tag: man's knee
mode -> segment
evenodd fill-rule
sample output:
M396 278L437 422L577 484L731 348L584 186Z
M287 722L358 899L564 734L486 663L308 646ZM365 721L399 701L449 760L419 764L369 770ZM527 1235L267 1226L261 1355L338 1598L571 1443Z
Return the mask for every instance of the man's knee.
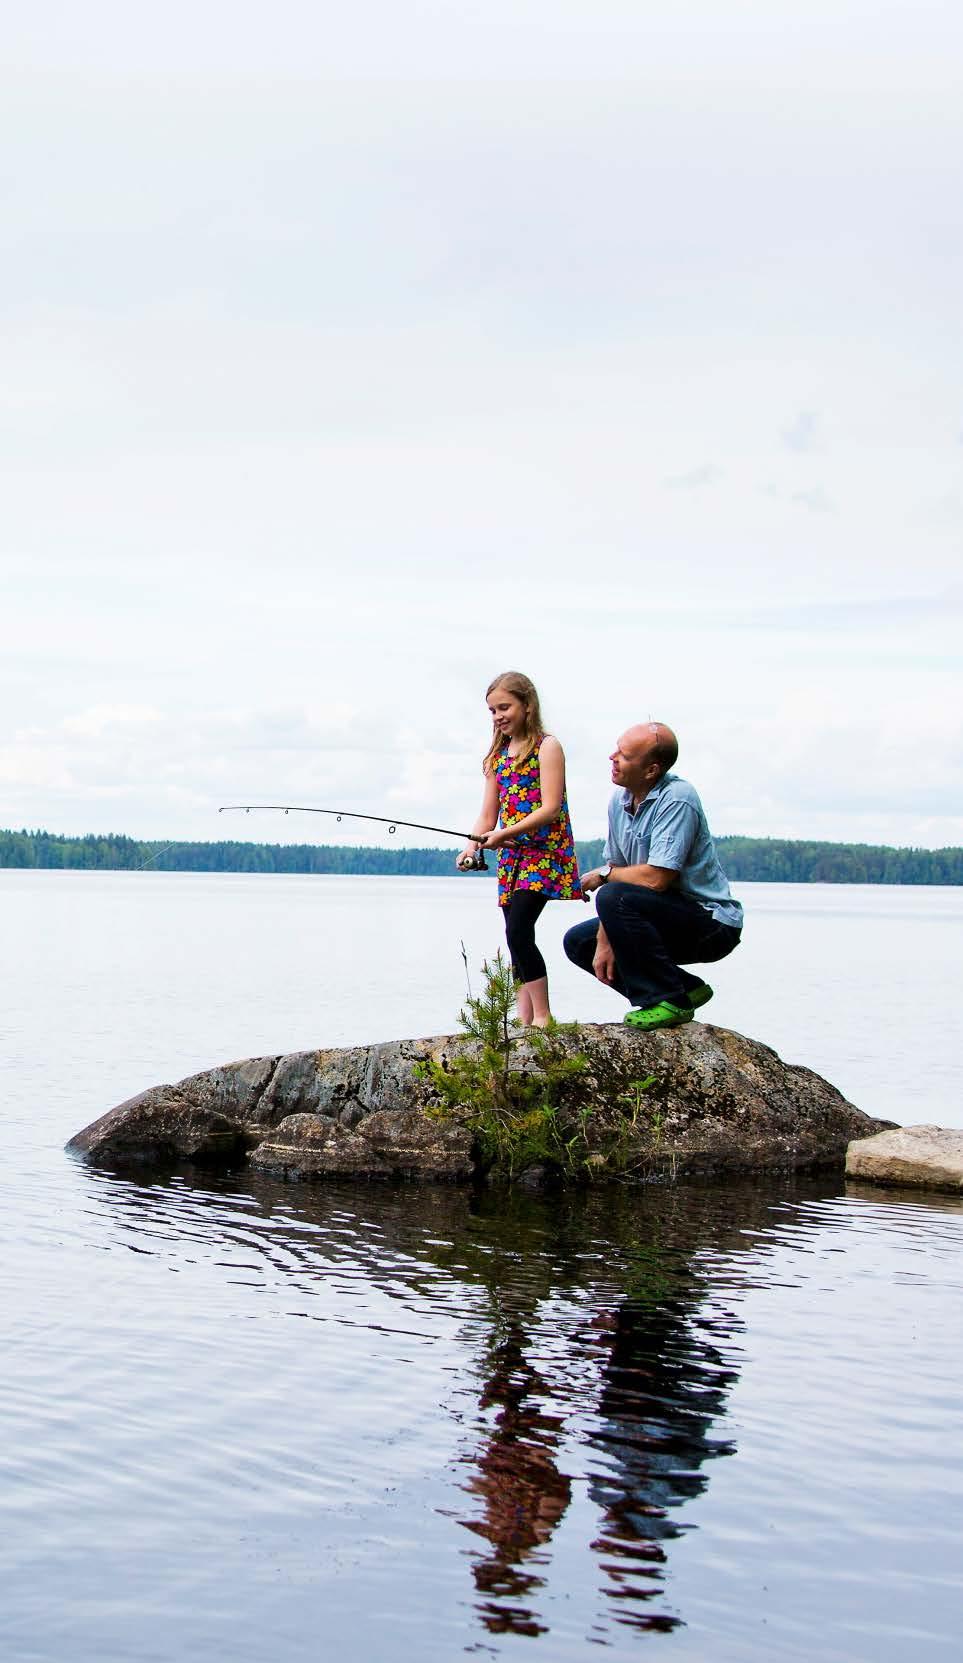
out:
M649 903L653 897L658 902L658 894L639 885L631 885L616 881L605 884L597 891L596 904L599 919L607 929L610 922L616 921L627 912L631 916L644 916L654 910Z
M597 892L596 901L597 913L603 925L608 929L608 922L618 923L620 917L625 917L659 924L667 915L669 908L661 892L640 885L614 881L603 885Z
M733 927L720 923L715 923L707 933L698 962L713 963L726 957L740 944L741 932Z
M604 925L610 920L617 909L618 899L615 885L610 882L601 886L596 893L596 908L599 921Z
M563 939L563 949L567 957L575 964L583 967L587 956L590 960L594 955L598 926L597 921L592 918L572 927L566 933Z

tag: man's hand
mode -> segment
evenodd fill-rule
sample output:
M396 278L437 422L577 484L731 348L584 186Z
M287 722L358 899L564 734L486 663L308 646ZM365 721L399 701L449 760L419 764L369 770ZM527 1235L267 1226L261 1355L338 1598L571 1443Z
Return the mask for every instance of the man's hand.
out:
M600 887L604 881L601 869L596 869L582 876L581 881L581 885L583 892L587 894L592 892Z
M613 985L616 972L615 956L611 945L600 928L592 966L594 975L606 985Z

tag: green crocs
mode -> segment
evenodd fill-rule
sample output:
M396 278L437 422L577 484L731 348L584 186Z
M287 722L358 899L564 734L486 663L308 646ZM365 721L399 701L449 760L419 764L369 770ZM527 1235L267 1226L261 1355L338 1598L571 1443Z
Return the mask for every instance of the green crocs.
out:
M645 1009L633 1009L626 1014L623 1020L626 1025L647 1030L678 1026L693 1021L693 1010L689 1007L683 1008L667 1001L662 1001L653 1006Z
M693 1010L702 1006L713 997L713 989L706 983L701 983L692 989L688 990L688 998L690 1006Z

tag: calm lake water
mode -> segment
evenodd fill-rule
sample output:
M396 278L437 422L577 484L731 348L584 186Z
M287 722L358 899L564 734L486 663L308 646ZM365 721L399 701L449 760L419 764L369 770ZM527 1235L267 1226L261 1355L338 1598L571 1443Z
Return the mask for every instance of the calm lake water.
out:
M142 1088L236 1056L453 1030L465 986L461 941L473 968L500 943L493 890L486 881L0 872L3 948L0 1276L4 1338L0 1401L0 1655L28 1663L360 1658L585 1657L597 1646L615 1659L903 1661L958 1656L960 1617L963 1203L821 1181L596 1193L551 1199L414 1187L294 1187L240 1177L135 1179L91 1171L63 1153L64 1140L107 1107ZM740 885L749 920L743 947L713 972L712 1016L827 1074L860 1108L906 1123L962 1124L954 1014L963 891ZM616 1018L621 1003L559 960L554 942L582 909L558 904L543 920L558 1017Z

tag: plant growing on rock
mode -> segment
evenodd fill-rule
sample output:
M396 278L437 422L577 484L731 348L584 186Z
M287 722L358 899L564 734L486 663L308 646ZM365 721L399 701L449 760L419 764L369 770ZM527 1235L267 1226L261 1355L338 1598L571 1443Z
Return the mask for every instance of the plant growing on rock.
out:
M662 1144L665 1128L663 1112L658 1102L645 1102L645 1094L658 1084L657 1077L651 1074L642 1080L629 1081L628 1090L619 1096L618 1102L626 1106L627 1128L636 1131L641 1120L648 1130L653 1146L657 1148Z
M590 1153L585 1134L586 1111L574 1115L570 1120L560 1113L566 1086L588 1066L586 1056L570 1054L559 1040L568 1030L554 1024L549 1030L516 1028L512 1022L516 989L511 968L499 951L493 960L483 962L481 994L468 998L459 1015L468 1042L444 1064L433 1058L416 1065L417 1075L428 1084L439 1100L426 1111L439 1118L457 1117L474 1132L483 1160L514 1175L528 1167L546 1165L573 1172L581 1168Z

